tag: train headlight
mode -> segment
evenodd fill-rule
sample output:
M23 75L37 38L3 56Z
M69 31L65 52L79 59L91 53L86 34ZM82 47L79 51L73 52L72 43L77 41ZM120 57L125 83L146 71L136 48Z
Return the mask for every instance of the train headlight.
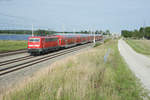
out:
M29 45L29 47L39 47L41 45Z

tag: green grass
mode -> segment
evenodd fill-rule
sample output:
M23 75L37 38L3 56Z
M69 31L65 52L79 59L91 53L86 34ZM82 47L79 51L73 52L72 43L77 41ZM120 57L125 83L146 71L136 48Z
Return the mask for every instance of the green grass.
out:
M27 41L20 41L6 40L0 40L0 52L4 52L16 50L22 49L26 49L27 47Z
M104 44L105 43L111 40L111 38L108 38L104 40Z
M150 55L150 40L133 40L129 39L125 41L137 52L145 55Z
M3 100L142 100L147 97L147 93L141 86L134 75L130 71L120 55L117 46L117 41L115 40L111 40L105 44L101 45L90 50L85 51L78 54L77 55L66 58L51 65L49 69L46 69L38 73L32 78L30 79L31 81L25 83L21 83L24 85L19 86L18 85L16 90L11 91L6 95L3 96ZM107 51L110 47L110 55L109 53L108 59L106 63L104 63L104 56Z
M99 42L96 42L94 46L95 47L99 46L103 43Z

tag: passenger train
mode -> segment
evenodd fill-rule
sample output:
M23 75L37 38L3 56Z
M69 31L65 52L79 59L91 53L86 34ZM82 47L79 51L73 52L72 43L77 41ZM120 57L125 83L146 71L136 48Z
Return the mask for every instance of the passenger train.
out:
M74 46L81 44L83 44L93 42L94 38L96 42L97 41L100 40L104 37L102 35L98 34L92 35L94 34L54 34L56 35L44 36L33 36L28 38L28 53L35 55L35 54L39 54L48 53L46 52L57 50L62 48L66 48Z

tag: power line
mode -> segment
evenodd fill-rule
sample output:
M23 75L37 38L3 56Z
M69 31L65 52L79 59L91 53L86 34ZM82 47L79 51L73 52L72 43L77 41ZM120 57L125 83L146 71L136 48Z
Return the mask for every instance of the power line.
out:
M30 21L28 20L32 21L31 20L35 22L36 21L37 23L37 20L29 18L27 18L20 16L16 16L7 14L0 12L0 15L3 16L14 18L15 18L19 19L24 20L28 21L26 20Z
M34 29L49 29L50 27L45 27L45 26L37 25L37 23L39 23L39 21L30 18L22 17L20 16L9 15L9 14L7 14L0 12L0 16L6 16L6 17L14 18L18 20L19 19L27 22L32 21L32 23L30 22L30 24L27 25L23 25L23 24L12 24L12 22L16 23L16 22L19 23L15 20L14 21L11 21L11 24L8 22L7 23L0 23L0 25L1 27L7 27L8 28L8 27L10 28L10 27L20 28L21 27L21 28L23 27L23 28L31 28L33 23L34 24ZM36 22L36 24L34 23L33 22ZM15 21L15 22L14 21ZM27 23L26 23L27 24Z
M7 29L5 30L9 29L12 30L10 29L14 30L18 29L16 30L21 29L26 29L31 30L32 29L32 25L28 25L18 24L12 24L4 23L0 23L0 30L3 29ZM47 30L51 28L49 27L47 27L35 25L33 23L34 27L34 30L39 30L37 29L43 30L41 29Z

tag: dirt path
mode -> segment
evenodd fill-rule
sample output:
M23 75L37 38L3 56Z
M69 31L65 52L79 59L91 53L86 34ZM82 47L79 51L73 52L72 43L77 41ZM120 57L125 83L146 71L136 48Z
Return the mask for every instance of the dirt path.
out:
M143 83L144 87L150 91L150 58L147 57L141 54L136 53L125 41L121 40L119 40L118 45L119 50L121 55L122 55L126 62L129 66L129 67L141 81Z

